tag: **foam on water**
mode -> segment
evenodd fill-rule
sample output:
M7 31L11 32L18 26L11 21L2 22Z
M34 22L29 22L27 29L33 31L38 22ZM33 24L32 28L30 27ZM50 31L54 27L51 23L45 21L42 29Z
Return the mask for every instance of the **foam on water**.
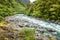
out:
M55 30L59 32L60 32L60 25L54 23L48 22L41 20L39 20L35 18L29 17L23 14L18 14L9 18L13 18L18 19L25 21L24 20L30 23L36 24L40 26L41 27L50 28Z
M50 28L54 29L55 30L60 32L60 25L52 23L51 23L44 21L33 18L26 16L22 15L19 15L15 17L17 18L22 17L20 18L28 21L28 22L37 24L43 27Z

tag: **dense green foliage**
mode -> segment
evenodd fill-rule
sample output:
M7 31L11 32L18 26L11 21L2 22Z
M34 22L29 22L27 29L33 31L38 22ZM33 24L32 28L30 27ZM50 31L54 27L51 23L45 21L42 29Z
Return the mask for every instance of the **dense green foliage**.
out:
M36 0L36 2L35 2L28 7L27 10L29 8L28 12L26 12L27 15L31 15L32 16L41 18L45 19L56 20L60 21L60 0Z
M5 17L11 15L13 15L17 13L22 13L20 12L24 11L24 7L16 0L0 0L0 21Z
M24 28L23 30L22 28L22 32L21 30L19 34L22 35L22 38L20 39L25 40L35 40L35 30L34 29Z
M4 17L11 15L13 15L17 13L23 13L23 11L27 12L24 14L30 15L36 17L45 19L56 20L60 21L60 0L36 0L36 2L32 3L29 4L29 2L27 6L29 7L24 8L21 4L23 3L21 3L17 0L0 0L0 22L3 18L4 20ZM24 4L26 3L24 1L21 2L24 2L23 4ZM25 5L25 6L26 6L27 5ZM25 10L26 9L28 10ZM21 0L20 0L20 1L21 1Z

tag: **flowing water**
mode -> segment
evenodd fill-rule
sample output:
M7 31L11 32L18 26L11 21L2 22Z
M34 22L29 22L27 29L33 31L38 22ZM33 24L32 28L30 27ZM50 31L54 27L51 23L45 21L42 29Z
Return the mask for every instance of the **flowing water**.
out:
M60 25L59 24L51 23L51 22L43 21L43 20L36 19L37 18L30 17L23 14L18 14L13 16L9 16L5 18L6 21L13 24L12 25L14 25L13 29L15 26L17 27L16 25L18 25L18 26L23 26L24 27L24 25L26 25L27 24L29 28L34 28L37 27L39 31L38 32L39 35L41 32L39 32L42 29L42 30L48 30L49 28L50 30L55 30L55 32L53 32L53 34L52 34L53 36L56 36L57 40L60 40ZM52 32L50 32L48 31L44 33L47 33L47 35L51 36L51 34ZM19 27L17 28L19 30L21 29ZM36 26L36 25L38 25ZM41 28L41 27L43 27ZM47 28L45 29L45 28ZM26 26L25 27L26 27ZM31 26L31 27L30 26ZM55 34L56 33L56 34ZM46 35L46 34L45 35Z
M60 32L60 25L54 23L48 22L41 20L39 20L35 18L29 17L23 14L18 14L10 17L12 20L13 18L17 19L24 20L30 23L37 24L41 27L44 27L53 29L59 32ZM8 16L7 20L9 18Z

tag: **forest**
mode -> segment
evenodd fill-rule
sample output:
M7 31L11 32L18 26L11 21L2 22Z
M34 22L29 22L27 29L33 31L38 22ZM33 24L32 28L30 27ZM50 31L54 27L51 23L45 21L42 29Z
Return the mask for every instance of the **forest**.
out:
M31 3L30 0L0 0L0 40L60 40L60 0L37 0ZM47 20L49 21L46 21Z
M25 5L20 5L23 4L19 2L19 0L14 1L16 0L0 0L0 21L4 19L4 17L11 15L12 15L23 12L23 13L27 15L32 16L39 18L47 19L51 20L55 20L56 22L56 20L60 21L60 0L37 0L36 2L29 4L30 3L26 4L22 3ZM25 6L25 7L24 8L24 6ZM3 14L4 14L4 15L3 16Z
M17 1L13 0L0 0L0 21L4 20L4 17L12 15L23 12L25 8L16 0Z
M60 0L37 0L37 1L31 4L30 5L27 9L28 11L26 14L32 16L39 18L43 18L45 20L46 19L53 20L57 21L56 20L60 21ZM28 9L28 8L29 8L30 9Z

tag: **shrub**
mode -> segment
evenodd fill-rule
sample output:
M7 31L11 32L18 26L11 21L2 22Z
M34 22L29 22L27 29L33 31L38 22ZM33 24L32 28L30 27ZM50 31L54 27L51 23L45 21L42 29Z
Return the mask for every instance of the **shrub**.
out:
M1 16L0 17L0 22L3 20L5 19Z
M22 29L22 31L20 31L19 35L22 35L24 37L21 39L28 40L35 40L35 30L34 29L24 28L26 29Z
M19 2L15 0L10 0L12 1L8 0L1 0L0 3L0 17L1 15L0 20L1 22L2 18L8 16L16 14L22 11L24 11L24 8Z
M45 19L56 20L60 20L60 0L35 0L37 1L33 3L28 7L28 11L29 9L31 13L32 11L32 14L30 13L32 15L37 17L41 17ZM39 11L40 11L40 12L39 13Z

